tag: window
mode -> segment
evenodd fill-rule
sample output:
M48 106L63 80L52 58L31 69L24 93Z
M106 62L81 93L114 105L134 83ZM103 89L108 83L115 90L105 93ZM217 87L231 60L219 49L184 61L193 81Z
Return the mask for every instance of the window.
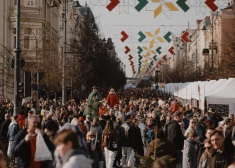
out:
M36 7L36 0L24 0L24 5L28 7Z
M38 39L40 35L41 31L41 29L39 28L33 28L35 29L29 28L25 28L24 31L24 36L23 43L24 49L36 49L36 48L41 46L38 45L41 45L36 43L39 43Z

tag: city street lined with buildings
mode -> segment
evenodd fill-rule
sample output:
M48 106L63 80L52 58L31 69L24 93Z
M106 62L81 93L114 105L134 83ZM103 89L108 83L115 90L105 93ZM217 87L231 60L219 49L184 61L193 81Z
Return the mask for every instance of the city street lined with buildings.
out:
M235 0L229 0L122 0L0 0L0 168L12 167L23 168L176 168L235 168L235 10Z

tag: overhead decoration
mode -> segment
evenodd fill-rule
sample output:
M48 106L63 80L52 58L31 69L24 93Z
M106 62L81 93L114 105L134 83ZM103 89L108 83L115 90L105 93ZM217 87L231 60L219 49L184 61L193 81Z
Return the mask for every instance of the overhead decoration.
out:
M141 43L146 37L146 35L142 32L141 31L138 33L140 37L139 37L138 41Z
M137 0L139 1L138 5L135 6L135 8L139 13L148 3L148 1L146 0Z
M130 52L130 48L127 46L125 47L126 51L125 49L125 54L128 54Z
M153 57L154 61L157 61L157 55L156 55Z
M163 5L167 7L169 11L178 11L178 8L171 2L163 2L165 1L161 2L161 0L152 0L153 3L160 3L160 4L154 11L154 17L155 19L158 15L159 17L160 12L161 14L163 10Z
M170 37L172 34L169 30L168 34L167 32L165 36L164 34L164 39L169 43L172 41Z
M138 47L138 54L140 55L143 51L143 50L139 45Z
M213 12L217 11L218 7L215 3L215 0L206 0L205 3Z
M156 51L160 56L161 52L161 48L163 47L158 47L156 50Z
M110 11L111 11L121 2L118 0L110 0L111 2L105 7Z
M152 48L153 46L149 48L148 48L144 46L145 47L142 47L146 52L145 56L148 57L152 54L156 54L156 53Z
M186 33L185 31L181 37L182 41L183 39L185 43L186 41L186 43L189 42L188 36L189 34L190 33L186 31Z
M186 12L190 9L188 5L186 3L187 0L177 0L177 2L176 2L179 7L185 12Z
M153 35L151 32L146 32L146 35L150 37L151 38L153 39L150 41L150 48L152 48L155 42L155 38L156 39L160 42L164 42L164 39L163 38L158 36L158 35L160 32L160 28L157 28L154 33Z
M133 56L129 55L129 60L131 61L133 58Z
M122 36L121 41L124 42L126 41L128 37L129 37L125 31L122 31L121 34Z
M174 47L172 46L168 51L173 55L175 55L174 51Z

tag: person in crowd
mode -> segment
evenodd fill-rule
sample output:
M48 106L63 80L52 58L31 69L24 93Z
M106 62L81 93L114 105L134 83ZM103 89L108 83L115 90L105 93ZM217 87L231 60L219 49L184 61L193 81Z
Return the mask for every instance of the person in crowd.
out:
M206 134L205 136L206 132L206 127L207 117L203 116L204 117L201 117L198 127L197 132L199 137L199 141L202 142L204 142L205 138L206 140Z
M78 137L76 133L72 130L70 129L66 129L61 131L55 136L54 143L56 146L56 150L62 160L62 168L78 168L76 167L83 168L92 168L92 165L93 161L85 156L86 155L80 154L80 153L78 149L80 144L79 143Z
M111 89L108 95L106 101L106 105L107 103L110 107L111 108L113 109L115 105L119 104L119 100L117 95L114 90L115 89Z
M183 115L183 120L182 120L184 124L184 130L187 130L189 126L189 123L188 114L186 111Z
M210 139L205 139L204 144L204 150L205 148L204 152L200 158L200 159L199 163L198 168L208 168L208 160L210 156L211 156L213 151L214 151L214 149L211 143Z
M116 119L117 117L122 118L122 122L124 123L125 122L125 118L126 114L124 113L122 105L119 105L119 111L117 111L115 117L116 115Z
M132 130L131 127L132 127L131 124L133 117L129 115L126 115L126 121L120 128L120 145L122 149L122 154L121 165L123 166L127 165L127 163L129 159L130 155L132 151L132 147L131 143L133 140L132 134L133 135L131 131Z
M196 148L198 136L196 132L197 131L192 131L188 133L188 139L184 141L183 158L183 168L197 168L197 153Z
M174 113L175 112L179 110L179 105L176 99L172 104L169 110Z
M13 107L14 107L13 103L9 103L8 106L8 110L7 108L6 112L10 117L12 117L14 112Z
M110 121L107 121L105 129L103 131L103 143L104 153L105 151L106 168L112 168L115 159L116 153L118 150L119 144L117 144L117 139L116 130L114 129L114 125L112 120L108 120Z
M145 130L145 136L144 134L145 138L145 139L148 145L155 137L154 132L155 126L153 125L153 121L152 117L148 117L146 120L146 126L144 132Z
M10 123L11 123L11 117L7 112L5 115L5 121L2 123L0 132L0 136L2 141L5 146L6 144L6 148L8 144L8 139L7 135Z
M13 145L12 145L15 139L16 134L20 131L19 124L17 123L18 117L18 115L14 115L10 118L12 118L11 123L10 123L7 135L9 143L7 152L7 156L11 158L13 149Z
M174 144L170 141L166 139L165 138L163 130L158 125L155 129L154 133L155 135L155 139L149 143L148 148L147 146L146 156L148 157L153 156L155 158L159 158L165 156L169 156L176 159L176 150Z
M176 148L178 164L179 164L179 168L182 168L182 152L184 144L184 139L185 139L183 134L182 133L181 128L179 124L181 122L182 122L183 117L183 113L181 112L175 112L174 115L174 120L168 123L167 130L167 139L173 142Z
M185 134L185 128L184 130L185 126L184 128L184 122L183 121L178 124L180 124L181 130L183 134L184 136Z
M79 122L75 124L78 126L80 125L80 127L86 137L87 131L88 133L86 125L84 123L84 118L83 117L79 117L79 119L78 120L82 123L80 124Z
M98 108L99 102L102 98L100 93L99 92L99 88L95 86L92 88L93 90L90 94L88 98L88 104L84 112L84 114L85 116L90 115L91 118L93 119L93 118L98 116L98 112L99 106Z
M87 114L86 119L84 122L85 125L88 132L89 132L92 124L91 120L91 116L89 114L88 116Z
M98 154L96 148L97 150L96 146L97 148L96 140L96 136L95 132L91 131L89 131L86 136L86 141L89 152L91 156L91 159L93 159L92 168L99 168L99 159Z
M229 118L228 118L225 120L225 124L223 128L223 132L225 137L226 138L230 140L234 140L232 136L233 134L233 129L235 131L235 129L232 128L234 128L233 120L232 120Z
M18 132L16 135L12 144L13 152L13 154L16 158L17 156L17 161L18 167L22 167L27 168L31 167L36 168L41 168L48 167L49 162L42 162L34 161L35 154L37 146L36 145L36 139L38 132L41 132L43 135L44 140L46 144L50 151L53 151L54 147L53 143L51 142L46 134L43 134L43 131L37 128L37 126L40 121L38 116L37 115L33 115L28 118L28 128Z
M23 110L22 109L18 115L18 123L21 131L22 129L23 131L24 125L25 127L26 118L25 114Z
M232 143L224 143L226 142L225 139L223 132L218 130L215 130L210 136L211 143L214 149L215 149L208 161L208 167L211 168L226 168L231 164L233 163L235 154L235 149Z
M91 131L95 133L96 147L96 151L98 152L99 160L99 161L103 161L102 152L101 146L102 140L102 131L103 131L101 126L100 125L99 118L97 117L96 116L93 120L90 131Z
M188 129L186 130L184 136L187 137L189 136L187 135L191 132L195 131L196 133L196 126L197 122L192 118L190 120Z
M133 119L132 123L132 127L129 129L132 129L131 133L134 135L130 135L133 137L133 141L131 143L133 151L134 149L135 154L140 156L144 156L144 145L142 140L141 131L139 127L138 128L139 122L139 120L137 119ZM139 159L136 156L136 165L139 165L140 163Z
M110 109L109 114L110 118L114 123L116 121L115 112L115 110L114 109Z

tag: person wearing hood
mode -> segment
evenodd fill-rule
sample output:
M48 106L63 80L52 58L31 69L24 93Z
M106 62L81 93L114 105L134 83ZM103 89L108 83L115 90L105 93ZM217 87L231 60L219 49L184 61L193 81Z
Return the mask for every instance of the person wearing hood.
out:
M56 150L62 160L62 168L92 168L92 165L93 161L81 153L80 154L79 147L79 140L77 134L71 129L64 129L58 133L54 140L54 144L56 145Z
M114 108L115 105L119 104L119 100L118 97L115 92L114 89L111 89L108 95L106 100L106 104L107 104L111 107L109 108Z
M13 148L12 149L12 144L15 138L15 136L20 130L19 124L17 123L18 117L17 115L13 115L12 118L12 122L10 123L7 135L9 143L7 154L8 157L11 157L12 156L12 152Z
M88 98L88 105L85 110L84 113L84 114L87 118L87 115L90 115L92 120L93 118L98 116L98 113L100 101L102 98L101 93L100 95L99 88L95 86L93 88L92 94L91 92ZM89 129L88 130L89 132Z
M183 168L197 168L197 157L196 150L197 152L196 148L198 136L196 132L194 131L193 131L188 134L188 139L184 141L183 158Z

